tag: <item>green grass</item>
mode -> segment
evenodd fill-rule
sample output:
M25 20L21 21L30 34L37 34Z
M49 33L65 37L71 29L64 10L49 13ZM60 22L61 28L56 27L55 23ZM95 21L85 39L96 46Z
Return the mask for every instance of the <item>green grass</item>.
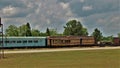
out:
M75 51L57 52L43 53L39 53L23 54L8 54L4 55L7 57L4 59L0 59L0 68L120 68L120 50L118 49L116 50L99 50L83 51Z

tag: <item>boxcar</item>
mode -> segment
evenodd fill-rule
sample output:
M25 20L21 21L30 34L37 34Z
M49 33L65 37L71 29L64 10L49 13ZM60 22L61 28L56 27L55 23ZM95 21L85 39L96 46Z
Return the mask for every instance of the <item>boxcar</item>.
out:
M120 47L120 38L116 37L114 37L113 40L113 44L115 45L119 45Z
M47 38L48 46L76 46L80 45L81 46L90 45L94 45L95 41L94 37L90 36L50 36L48 37Z
M45 47L46 45L46 37L9 37L5 38L4 36L3 40L4 46L5 48L16 47ZM1 44L2 42L2 40L1 42L2 38L0 38L1 43L0 41Z

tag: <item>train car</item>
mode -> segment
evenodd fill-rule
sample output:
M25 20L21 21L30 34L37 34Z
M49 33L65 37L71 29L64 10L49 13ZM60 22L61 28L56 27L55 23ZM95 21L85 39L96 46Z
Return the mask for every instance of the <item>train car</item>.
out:
M4 48L20 47L46 47L47 46L46 37L9 37L5 38L6 37L3 38ZM0 44L1 42L2 43L1 39L2 41L2 38L0 38L0 42L1 40Z
M116 37L114 37L113 40L113 44L116 46L120 46L120 38Z
M94 37L90 36L50 36L48 37L47 38L48 45L49 47L52 46L83 46L94 45L95 44L95 40Z

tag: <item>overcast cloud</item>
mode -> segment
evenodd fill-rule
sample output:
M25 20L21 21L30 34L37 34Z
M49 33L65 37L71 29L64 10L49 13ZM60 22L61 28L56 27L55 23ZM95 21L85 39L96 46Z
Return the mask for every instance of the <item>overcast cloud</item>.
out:
M76 19L80 21L86 28L88 28L89 33L91 34L95 28L96 28L100 29L103 33L103 35L112 35L116 36L120 31L120 0L0 0L0 17L2 17L2 22L4 23L5 29L10 25L15 24L13 25L19 26L28 22L31 24L32 28L38 29L42 32L44 32L45 31L47 27L57 29L58 32L63 32L63 27L69 19Z

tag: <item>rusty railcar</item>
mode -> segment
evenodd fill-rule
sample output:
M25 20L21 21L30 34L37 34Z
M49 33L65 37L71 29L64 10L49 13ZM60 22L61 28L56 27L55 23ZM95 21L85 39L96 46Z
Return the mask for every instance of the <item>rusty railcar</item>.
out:
M95 40L94 37L90 36L48 36L47 39L48 46L81 46L90 45L94 45L95 44Z
M113 44L115 45L119 45L120 47L120 38L116 37L114 37L113 40Z

